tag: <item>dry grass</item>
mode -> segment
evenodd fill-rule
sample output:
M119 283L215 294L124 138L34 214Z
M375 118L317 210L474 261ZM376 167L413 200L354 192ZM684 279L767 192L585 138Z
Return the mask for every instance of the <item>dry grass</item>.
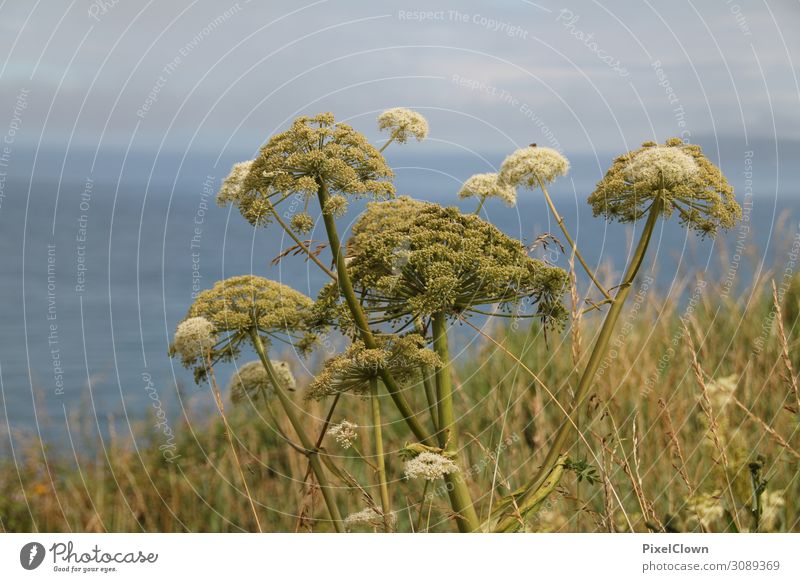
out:
M772 293L772 272L764 271L737 297L726 295L724 283L683 278L665 298L646 277L637 281L586 409L581 414L570 459L587 464L566 474L557 490L527 524L533 531L800 531L800 442L796 368L800 367L799 285ZM221 422L211 417L204 423L177 426L179 460L169 464L149 438L123 438L113 432L105 451L73 458L53 454L33 440L0 460L0 529L6 531L254 531L257 526ZM562 420L577 378L575 359L584 360L602 317L595 309L580 318L580 327L543 341L535 328L514 331L495 323L483 330L495 339L490 342L462 324L460 333L475 338L459 359L456 381L458 413L464 415L462 460L473 492L493 491L475 502L481 517L534 472L546 451L547 441ZM320 496L304 484L308 463L250 409L226 407L228 422L264 531L329 530ZM453 530L445 494L412 481L392 485L398 530ZM342 451L326 440L329 453L346 456L337 494L344 515L364 508L376 494L372 471L349 451ZM386 450L394 454L408 436L386 405ZM335 415L368 425L366 403L344 397ZM402 479L402 465L396 454L389 455L389 481ZM753 488L766 480L757 524ZM424 407L424 391L410 386L409 395L419 410ZM363 430L359 447L364 456L370 456L369 430ZM325 419L327 408L313 408L316 419ZM783 309L776 317L775 299Z

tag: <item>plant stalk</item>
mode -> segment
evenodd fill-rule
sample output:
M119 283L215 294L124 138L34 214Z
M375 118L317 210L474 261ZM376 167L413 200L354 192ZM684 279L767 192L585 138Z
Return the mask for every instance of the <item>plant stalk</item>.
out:
M334 496L320 461L317 448L306 433L295 412L294 404L279 381L257 330L253 328L249 332L256 351L267 373L290 423L297 434L302 445L305 449L310 464L321 490L326 505L335 529L340 533L344 532L341 515L335 501Z
M599 366L606 353L616 324L635 278L640 268L663 205L662 199L658 196L651 205L645 225L635 251L619 289L612 302L577 389L570 412L570 417L562 423L552 443L544 461L536 476L526 485L523 499L540 488L553 469L565 445L572 426L575 422L575 416L588 394ZM517 523L513 517L508 517L499 523L498 531L506 531Z
M366 316L357 298L347 270L334 216L332 214L323 212L323 219L326 229L332 255L335 263L339 288L347 303L355 322L362 340L367 349L377 349L378 346L372 333ZM433 444L431 439L416 416L402 393L393 376L387 370L380 370L379 374L382 381L396 406L411 430L419 441L429 446ZM329 194L326 186L323 182L318 191L320 208L324 209L329 198Z
M390 522L391 510L386 471L382 434L382 426L377 378L370 379L370 397L372 413L373 431L375 443L375 454L377 458L377 470L379 483L381 504L382 508L384 523L384 532L390 532Z
M609 303L612 299L609 293L600 283L582 256L564 223L563 217L559 214L549 193L543 182L539 179L539 184L549 208L566 239L572 251L578 259L588 276Z
M442 362L442 366L435 371L437 392L439 425L438 438L440 447L451 453L458 453L458 437L453 404L453 395L448 342L446 332L446 315L442 312L437 312L432 318L433 347ZM460 532L473 532L480 530L480 521L474 508L469 490L461 472L460 471L445 477L452 508L456 514L457 524Z

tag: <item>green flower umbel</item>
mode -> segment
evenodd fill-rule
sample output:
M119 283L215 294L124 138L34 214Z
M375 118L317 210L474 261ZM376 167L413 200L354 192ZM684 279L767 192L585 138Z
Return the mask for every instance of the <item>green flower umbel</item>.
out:
M181 355L184 365L188 368L194 367L195 376L198 381L206 376L206 361L192 351L180 347L187 343L181 340L181 333L188 323L203 320L207 321L213 330L215 343L210 348L211 362L231 360L238 355L241 343L251 340L250 334L253 329L266 344L273 338L303 339L308 344L309 338L304 336L308 327L306 318L313 303L308 297L286 285L257 276L246 275L233 277L216 283L213 287L200 293L188 311L186 318L176 332L175 341L170 349L171 355Z
M367 349L362 341L356 341L350 345L345 352L326 361L322 370L308 388L306 399L318 400L337 393L350 392L364 394L368 392L370 380L377 379L381 370L387 370L399 381L405 381L418 374L421 366L435 368L440 367L442 363L436 354L425 347L425 340L419 335L412 334L401 337L391 336L378 338L379 347L375 349Z
M425 317L437 312L460 313L481 305L499 304L507 306L524 298L538 304L539 313L546 324L561 321L565 312L560 300L565 288L566 276L564 271L528 256L524 246L478 216L462 214L456 207L447 208L434 204L402 197L396 200L371 204L354 225L348 247L348 266L357 292L361 295L366 309L376 320L389 321L412 316Z
M622 222L632 222L645 214L654 200L660 199L663 205L663 214L668 217L677 212L681 223L704 235L715 235L718 229L732 227L741 216L741 208L734 198L733 190L719 169L703 153L699 146L690 144L686 145L678 138L671 138L662 146L647 141L641 148L616 158L603 179L599 182L595 191L589 198L595 216L599 215Z
M344 123L336 123L332 114L326 113L311 117L299 117L293 123L290 129L271 138L255 160L236 165L219 192L217 199L220 205L235 204L245 218L253 225L262 225L270 221L272 207L295 193L306 197L315 196L323 185L333 194L348 196L373 196L383 198L394 194L394 187L388 180L394 176L380 152L369 143L365 136Z
M265 395L269 398L274 397L274 387L263 365L260 360L254 360L239 366L230 381L229 388L230 398L235 404L258 399ZM280 383L283 388L291 391L295 389L296 381L287 362L272 359L271 363Z

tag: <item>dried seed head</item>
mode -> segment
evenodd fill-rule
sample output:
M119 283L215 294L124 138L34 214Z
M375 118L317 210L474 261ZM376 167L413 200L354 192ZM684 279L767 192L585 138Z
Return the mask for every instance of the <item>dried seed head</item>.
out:
M384 111L378 118L378 125L380 130L388 130L393 138L400 143L404 143L412 136L421 141L427 137L429 129L427 120L419 113L409 109L399 107Z
M521 186L533 189L540 187L539 180L544 184L548 184L560 176L565 176L569 169L569 161L555 149L544 147L528 147L519 149L508 156L503 162L500 169L499 178L502 183L515 187Z
M516 192L514 187L500 182L497 173L483 173L474 175L465 181L459 193L460 198L476 197L481 199L490 197L500 199L510 206L516 205Z

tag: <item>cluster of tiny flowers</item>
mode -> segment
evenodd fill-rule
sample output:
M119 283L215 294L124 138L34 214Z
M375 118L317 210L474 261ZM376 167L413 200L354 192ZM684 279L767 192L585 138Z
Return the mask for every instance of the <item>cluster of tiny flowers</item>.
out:
M500 181L511 186L522 186L532 189L551 182L560 176L565 176L569 169L569 162L562 154L552 148L533 146L516 150L503 161L499 174Z
M405 143L411 135L420 141L427 137L429 129L427 120L420 114L407 108L398 107L384 111L378 118L378 125L380 130L389 130L393 138L400 143Z
M184 362L192 362L204 358L207 353L212 349L216 342L216 337L214 325L204 317L192 317L185 320L178 325L175 333L171 351L176 354L180 355Z
M657 209L665 218L677 214L680 222L703 236L714 236L720 228L729 229L742 217L741 208L734 198L733 189L727 181L719 168L704 155L700 146L685 143L679 138L669 138L662 146L650 141L643 143L641 148L626 153L616 158L587 201L592 205L594 215L622 222L632 222L638 220L657 202Z
M560 300L566 286L566 275L564 271L530 257L521 242L506 235L489 222L474 214L464 214L456 207L445 208L436 204L401 197L390 201L370 204L353 226L347 254L354 259L348 266L354 286L376 319L400 321L409 316L425 316L438 312L463 312L480 305L499 304L504 310L528 297L531 306L536 305L544 323L557 328L563 320L565 312Z
M260 360L254 360L239 367L236 373L232 376L229 387L231 398L234 403L242 402L248 398L254 400L265 394L269 398L274 395L274 388L268 374ZM296 382L288 364L284 361L270 360L279 383L285 390L295 390Z
M456 464L450 459L443 455L429 451L425 451L405 463L405 476L410 479L422 478L429 481L436 480L459 470Z
M436 368L441 367L441 361L433 351L424 347L425 341L420 335L410 334L402 337L386 336L377 338L378 348L367 349L362 341L355 341L341 354L327 360L322 369L309 386L306 395L307 399L318 400L339 393L346 392L363 393L368 389L370 381L377 377L382 370L387 371L400 383L417 375L421 367Z
M459 193L460 198L465 198L474 197L482 199L487 198L498 198L510 206L515 205L517 198L515 188L512 186L501 182L497 173L483 173L474 175L465 181Z
M217 195L218 202L226 204L235 201L243 195L242 191L243 185L253 165L253 160L250 160L242 162L236 163L232 168L231 172L225 179Z
M332 215L338 217L340 217L344 215L347 209L348 205L347 199L342 195L337 194L332 196L327 200L323 209L323 213Z
M305 234L311 231L314 226L314 221L310 215L306 213L298 213L293 215L291 221L291 227L297 232L301 234Z
M328 430L327 434L335 438L336 442L344 449L349 449L358 437L357 430L359 426L344 419L341 423L332 425Z
M651 187L660 187L662 182L667 187L685 182L696 176L699 170L697 164L693 158L676 147L664 146L657 146L644 149L636 154L623 171L625 178L630 182Z

